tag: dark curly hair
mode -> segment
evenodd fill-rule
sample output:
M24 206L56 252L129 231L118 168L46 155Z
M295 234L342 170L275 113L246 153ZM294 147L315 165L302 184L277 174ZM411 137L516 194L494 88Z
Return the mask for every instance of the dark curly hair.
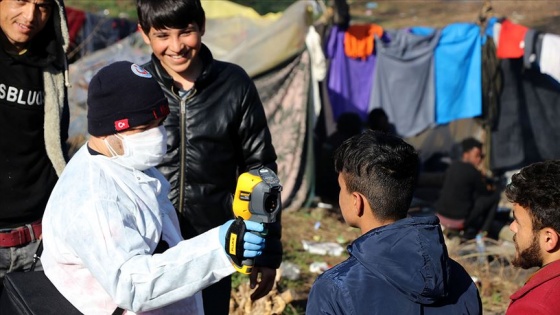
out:
M346 183L347 190L351 192L358 192L364 195L373 210L376 217L382 220L398 220L407 216L408 211L415 187L418 174L419 158L414 148L399 137L379 131L367 130L348 139L336 150L334 158L336 172L341 173Z
M546 227L553 228L555 231L560 232L560 160L549 160L542 162L535 163L521 169L519 173L513 175L511 183L507 185L505 192L508 200L519 205L527 210L531 216L534 231L538 231Z

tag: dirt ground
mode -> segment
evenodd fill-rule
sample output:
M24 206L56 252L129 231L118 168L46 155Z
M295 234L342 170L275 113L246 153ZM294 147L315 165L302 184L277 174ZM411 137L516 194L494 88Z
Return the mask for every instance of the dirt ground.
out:
M560 1L527 0L509 1L505 0L495 1L451 0L428 1L424 0L410 1L397 0L361 1L348 1L353 21L365 21L379 24L386 28L396 28L414 26L423 26L442 27L450 23L461 22L479 22L479 16L487 16L506 17L515 23L547 32L557 33L560 25Z

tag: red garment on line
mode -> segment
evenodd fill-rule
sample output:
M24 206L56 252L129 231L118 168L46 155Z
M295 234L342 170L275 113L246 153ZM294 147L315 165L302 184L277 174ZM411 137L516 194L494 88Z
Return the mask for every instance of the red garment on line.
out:
M527 27L517 24L513 23L508 20L504 20L501 24L501 28L497 50L497 57L502 59L513 58L518 58L523 57L524 53L524 41L525 35L528 29Z

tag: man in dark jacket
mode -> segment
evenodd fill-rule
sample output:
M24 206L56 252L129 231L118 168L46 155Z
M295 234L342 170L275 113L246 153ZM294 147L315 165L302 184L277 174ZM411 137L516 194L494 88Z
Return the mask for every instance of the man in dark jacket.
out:
M69 112L67 98L66 74L67 65L65 52L68 46L69 39L64 7L62 0L7 1L1 0L0 5L0 193L0 288L5 272L29 269L42 234L41 219L49 197L53 188L66 164L67 156L65 141L68 135Z
M314 283L310 292L306 311L309 314L482 314L482 306L476 286L462 266L448 257L441 229L435 216L406 218L417 178L419 159L412 146L395 136L378 131L368 130L345 141L335 152L335 167L340 187L339 205L346 224L361 229L362 235L348 247L350 258L322 274Z
M201 41L205 28L205 14L199 0L137 0L139 23L145 41L153 50L152 60L143 66L158 80L168 99L171 112L164 124L168 134L167 155L158 168L171 183L170 197L178 212L184 238L192 238L226 222L233 217L232 208L232 195L235 191L237 177L240 173L264 165L276 171L276 154L272 144L264 110L254 83L243 69L233 64L214 60L210 51ZM256 288L251 297L257 299L266 295L271 290L282 256L280 215L275 225L271 227L263 255L257 259L250 278L252 287ZM203 291L205 314L228 314L232 281L227 278Z
M483 159L482 143L474 138L466 138L461 142L462 154L461 159L452 163L446 171L445 177L440 196L435 205L436 212L446 218L463 221L464 229L464 236L469 239L474 237L479 231L489 232L492 225L500 198L500 191L495 189L489 182L483 173L477 169ZM492 235L495 239L498 235Z

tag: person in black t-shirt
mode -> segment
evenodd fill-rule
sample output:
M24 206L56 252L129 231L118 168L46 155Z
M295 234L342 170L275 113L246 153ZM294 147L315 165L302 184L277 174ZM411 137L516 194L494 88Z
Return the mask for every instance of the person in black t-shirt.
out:
M456 161L451 164L446 171L443 185L439 198L436 202L435 207L437 213L447 218L458 220L464 220L464 229L466 238L472 238L477 232L482 231L488 232L490 228L495 215L500 196L499 191L488 185L488 180L477 168L481 163L483 159L482 143L474 138L467 138L462 141L462 155L461 160Z
M64 8L62 0L1 0L0 5L0 291L2 287L2 279L7 272L30 269L42 233L41 218L52 190L68 160L65 142L68 135L69 112L68 108L66 79L67 63L65 52L68 46L69 39ZM36 269L41 270L41 265L37 264Z

